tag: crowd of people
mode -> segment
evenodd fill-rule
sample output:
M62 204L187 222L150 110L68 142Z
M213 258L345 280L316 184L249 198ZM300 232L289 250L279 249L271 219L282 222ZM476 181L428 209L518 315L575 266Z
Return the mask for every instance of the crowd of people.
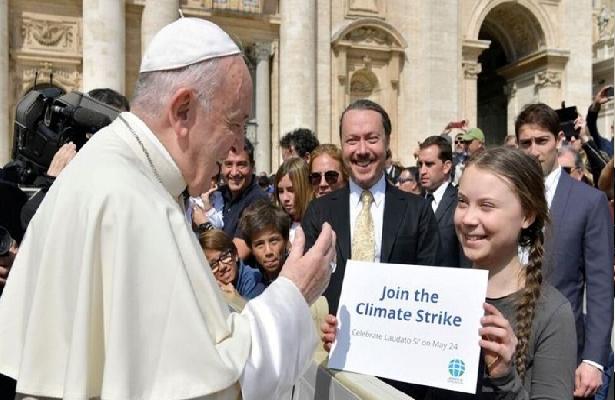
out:
M605 87L597 93L585 117L577 117L574 136L564 136L557 113L546 104L528 104L516 118L515 131L499 146L487 146L484 131L463 121L450 123L443 132L425 138L412 152L416 165L404 167L395 161L389 145L393 127L385 108L365 98L349 104L340 117L339 145L319 143L316 132L301 127L285 134L279 142L283 161L277 171L255 172L254 146L242 135L252 96L250 79L238 49L215 24L184 17L160 31L145 54L130 111L126 102L118 119L93 137L78 153L71 143L58 149L40 193L11 212L28 222L6 227L17 240L0 259L0 308L0 373L16 379L18 393L49 397L79 396L119 398L187 398L240 390L245 399L276 398L288 392L308 361L314 340L308 306L322 294L327 299L330 314L321 328L325 349L335 340L337 311L347 260L402 264L417 265L488 269L490 274L480 336L481 358L477 398L511 399L592 397L604 400L613 371L612 331L615 272L613 249L613 143L599 135L596 122L601 106L610 100ZM384 380L416 399L464 398L468 395L407 383ZM241 314L230 314L220 299L236 305ZM167 47L184 49L181 61L168 52ZM49 341L32 337L56 328ZM194 34L213 38L204 46ZM111 377L101 371L116 368ZM51 361L39 363L42 353ZM266 314L280 316L273 322ZM2 185L10 185L4 173Z

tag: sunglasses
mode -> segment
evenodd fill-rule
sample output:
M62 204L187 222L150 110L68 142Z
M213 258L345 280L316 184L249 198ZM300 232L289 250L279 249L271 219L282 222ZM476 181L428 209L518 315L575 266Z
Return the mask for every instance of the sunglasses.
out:
M340 174L336 171L331 170L324 172L325 182L330 185L337 183ZM309 175L310 182L313 186L320 185L323 173L319 172L314 172Z
M562 167L562 168L566 173L570 174L574 168L572 167L564 167L566 166Z
M463 139L461 138L457 138L459 139L455 139L455 143L458 144L464 143Z
M217 258L211 261L210 266L213 273L217 272L221 263L225 265L229 265L233 260L233 254L232 250L228 249L220 254Z

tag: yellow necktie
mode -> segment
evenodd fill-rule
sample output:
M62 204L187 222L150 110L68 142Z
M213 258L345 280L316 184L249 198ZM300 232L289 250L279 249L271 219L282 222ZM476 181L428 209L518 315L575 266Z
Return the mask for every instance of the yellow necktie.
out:
M374 226L371 211L371 205L374 200L371 191L363 191L361 194L361 199L362 207L356 221L352 242L351 254L353 260L362 261L374 262L375 254L375 247Z

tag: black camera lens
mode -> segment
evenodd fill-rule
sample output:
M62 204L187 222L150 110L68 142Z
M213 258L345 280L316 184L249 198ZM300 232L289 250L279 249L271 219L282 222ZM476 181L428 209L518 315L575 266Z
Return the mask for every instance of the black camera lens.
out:
M2 226L0 226L0 256L4 256L8 254L10 250L13 243L13 239L10 234L8 230Z

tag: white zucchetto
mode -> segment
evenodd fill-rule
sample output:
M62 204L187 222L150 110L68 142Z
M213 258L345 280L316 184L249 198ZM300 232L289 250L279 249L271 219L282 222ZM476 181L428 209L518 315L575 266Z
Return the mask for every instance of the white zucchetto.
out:
M216 24L200 18L181 18L161 29L152 39L144 54L139 73L148 72L170 70L176 69L214 58L240 54L240 50L233 40Z

